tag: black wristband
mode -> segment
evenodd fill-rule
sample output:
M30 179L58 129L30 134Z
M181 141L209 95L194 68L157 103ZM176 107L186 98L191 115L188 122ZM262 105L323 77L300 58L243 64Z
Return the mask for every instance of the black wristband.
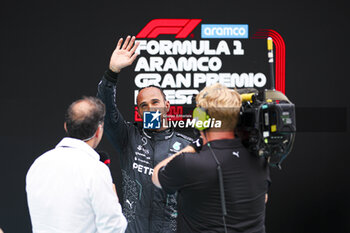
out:
M105 71L105 78L109 81L115 83L117 83L118 77L118 73L113 72L113 71L108 68L109 69Z
M189 145L189 146L193 147L196 152L199 153L202 148L203 142L202 138L198 138L198 139L192 141Z

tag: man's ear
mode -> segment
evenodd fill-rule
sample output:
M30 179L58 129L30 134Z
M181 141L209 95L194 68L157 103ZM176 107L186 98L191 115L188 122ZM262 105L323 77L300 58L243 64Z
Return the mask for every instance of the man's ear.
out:
M170 109L170 103L167 99L165 103L166 109L166 113L168 113Z
M137 111L141 119L142 119L143 116L142 116L140 112L140 108L141 107L137 106Z
M65 121L64 124L64 128L66 133L68 133L67 130L67 125Z
M100 135L101 134L103 133L102 129L103 131L103 125L101 124L99 124L97 129L95 133L95 137L98 138Z

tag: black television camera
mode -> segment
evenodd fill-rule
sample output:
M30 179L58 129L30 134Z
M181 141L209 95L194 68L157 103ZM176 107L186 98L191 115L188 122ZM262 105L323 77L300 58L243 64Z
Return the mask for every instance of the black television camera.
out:
M295 137L296 128L295 113L295 105L281 92L273 90L266 90L258 92L256 89L240 89L236 90L241 94L242 100L242 106L240 114L240 119L236 128L236 134L242 139L243 143L252 154L259 156L264 156L267 160L270 166L281 168L281 163L291 151Z

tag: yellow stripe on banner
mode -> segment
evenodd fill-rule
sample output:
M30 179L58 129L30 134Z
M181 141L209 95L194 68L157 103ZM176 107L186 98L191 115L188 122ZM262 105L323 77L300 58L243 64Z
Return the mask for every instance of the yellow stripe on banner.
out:
M273 42L271 37L268 37L267 40L267 47L269 51L273 49Z

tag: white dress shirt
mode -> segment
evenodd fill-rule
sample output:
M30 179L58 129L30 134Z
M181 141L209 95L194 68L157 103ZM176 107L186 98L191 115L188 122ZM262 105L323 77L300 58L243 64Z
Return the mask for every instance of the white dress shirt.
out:
M125 231L127 224L126 220L122 213L121 208L116 194L113 190L111 174L107 166L99 161L99 155L87 144L81 140L70 138L64 138L56 147L37 158L27 173L26 182L27 199L34 233L81 233L110 232L117 233Z

